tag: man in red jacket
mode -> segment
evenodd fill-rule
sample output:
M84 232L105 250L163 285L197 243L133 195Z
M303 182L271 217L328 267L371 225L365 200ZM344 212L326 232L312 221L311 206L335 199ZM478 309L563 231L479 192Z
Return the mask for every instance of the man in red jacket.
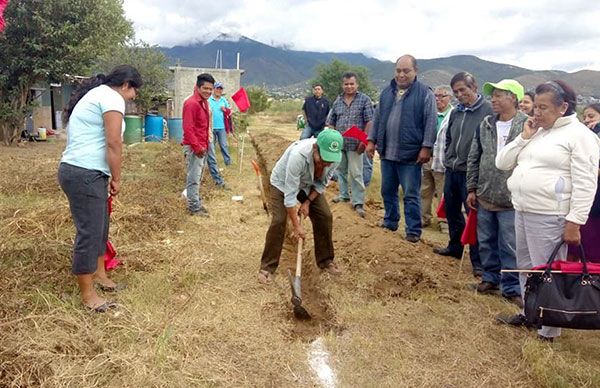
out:
M207 101L213 91L215 80L209 73L203 73L198 76L193 95L188 98L184 103L183 108L183 144L187 170L186 188L188 203L188 209L191 215L208 216L208 211L201 203L201 199L199 193L199 186L204 165L208 154L209 142L210 109Z

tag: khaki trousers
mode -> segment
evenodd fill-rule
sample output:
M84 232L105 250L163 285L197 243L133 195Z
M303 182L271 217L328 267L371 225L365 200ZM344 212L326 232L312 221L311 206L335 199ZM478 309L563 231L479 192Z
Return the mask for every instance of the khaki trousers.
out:
M437 198L436 204L440 201L443 193L444 183L444 173L436 172L423 168L423 176L421 186L422 217L423 224L430 224L432 217L432 207L434 194Z

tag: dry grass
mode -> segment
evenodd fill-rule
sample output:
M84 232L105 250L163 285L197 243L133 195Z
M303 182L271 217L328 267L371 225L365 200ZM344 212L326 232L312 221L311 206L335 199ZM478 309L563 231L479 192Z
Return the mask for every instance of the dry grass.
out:
M459 275L458 263L432 254L428 244L409 245L399 235L374 227L381 214L377 180L370 186L367 220L358 219L346 205L333 205L335 247L345 274L336 279L315 270L310 240L307 244L303 288L306 306L316 319L308 323L295 322L291 313L289 285L282 271L294 261L294 246L287 242L279 273L271 287L258 286L255 277L269 220L262 208L248 157L254 157L251 143L247 140L242 175L236 163L223 172L232 192L217 191L207 178L202 193L212 217L206 220L187 217L180 195L183 184L183 162L179 146L166 144L145 144L126 149L122 190L113 215L111 238L126 263L113 276L130 284L127 290L118 295L119 309L107 315L92 315L82 310L69 266L73 232L66 201L56 182L56 169L63 143L29 145L22 148L3 148L0 157L0 341L0 387L41 386L51 387L228 386L319 386L307 363L308 342L322 335L340 386L513 387L600 387L600 337L598 333L567 330L554 346L538 343L531 332L494 325L495 313L516 311L514 307L495 297L477 295L464 288L472 279L467 268ZM298 137L294 122L282 126L265 114L250 122L266 173L289 141ZM430 229L424 234L429 244L443 242L444 237ZM231 202L231 195L244 195L244 203ZM275 138L282 134L288 141Z

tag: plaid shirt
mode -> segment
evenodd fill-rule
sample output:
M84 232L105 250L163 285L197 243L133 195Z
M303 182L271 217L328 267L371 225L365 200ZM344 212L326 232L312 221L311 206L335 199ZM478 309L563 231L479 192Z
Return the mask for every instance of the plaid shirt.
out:
M343 94L337 97L333 104L326 122L327 126L332 126L341 133L354 126L364 131L365 127L368 122L372 121L374 114L374 108L371 100L365 93L357 92L349 106L345 104ZM359 145L359 140L352 138L344 138L344 151L355 151Z

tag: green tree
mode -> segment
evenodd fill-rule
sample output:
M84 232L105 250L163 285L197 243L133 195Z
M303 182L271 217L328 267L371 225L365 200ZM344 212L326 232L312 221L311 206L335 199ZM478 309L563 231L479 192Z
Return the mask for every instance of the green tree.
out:
M250 103L250 108L248 113L253 114L261 112L269 108L270 104L269 98L266 92L262 87L251 86L246 89Z
M376 99L378 95L378 91L370 80L369 71L366 67L360 66L354 66L348 63L338 60L334 60L327 64L321 64L316 67L316 77L310 81L312 86L316 83L323 85L324 93L327 98L332 102L337 96L343 92L342 85L342 75L346 72L353 72L357 74L358 90L368 95L372 99Z
M162 102L168 98L168 92L167 83L171 76L168 67L167 57L155 47L141 41L133 41L119 45L108 53L98 62L96 70L105 74L109 72L116 66L122 64L128 64L135 67L140 73L144 82L144 86L140 90L136 97L136 104L140 113L145 113L155 105L155 101Z
M0 35L0 102L0 134L5 143L9 144L18 137L25 115L32 108L28 98L29 89L39 82L62 82L65 78L65 74L87 74L97 59L134 35L131 23L124 16L122 0L11 0L5 11L6 28Z

